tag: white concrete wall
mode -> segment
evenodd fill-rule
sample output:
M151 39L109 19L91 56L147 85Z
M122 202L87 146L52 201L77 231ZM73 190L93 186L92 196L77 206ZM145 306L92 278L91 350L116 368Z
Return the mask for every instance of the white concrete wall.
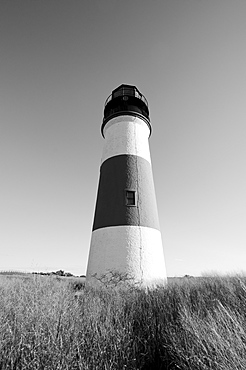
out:
M102 157L102 162L109 158L113 156L124 154L136 155L142 157L151 163L151 159L150 154L148 140L150 132L148 125L144 121L137 117L131 116L119 116L114 118L107 123L104 129L104 134L105 140L103 152Z
M87 281L93 281L92 276L95 272L99 276L107 271L117 271L128 274L143 286L148 286L152 287L156 285L162 285L166 283L166 274L161 235L159 230L147 227L135 226L115 226L95 230L92 234L87 274Z

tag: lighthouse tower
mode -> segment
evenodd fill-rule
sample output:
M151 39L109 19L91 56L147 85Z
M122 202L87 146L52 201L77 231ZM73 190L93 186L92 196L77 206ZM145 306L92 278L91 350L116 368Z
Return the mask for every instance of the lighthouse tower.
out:
M166 274L162 242L159 223L148 140L151 134L151 127L147 100L135 86L123 84L114 90L105 103L103 122L101 128L101 134L105 138L100 170L100 177L94 219L86 278L88 282L108 273L116 272L129 277L136 283L144 287L150 287L165 284L166 280Z

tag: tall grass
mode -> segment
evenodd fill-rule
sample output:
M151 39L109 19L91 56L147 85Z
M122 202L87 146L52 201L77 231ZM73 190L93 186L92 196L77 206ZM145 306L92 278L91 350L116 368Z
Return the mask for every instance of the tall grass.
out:
M243 277L185 279L172 283L168 287L145 292L139 289L99 288L86 287L81 293L79 297L75 298L73 286L69 281L49 277L13 278L9 279L4 276L0 280L0 369L48 369L55 370L72 369L91 370L102 369L107 370L130 369L179 369L186 370L207 369L220 370L224 369L235 370L246 369L246 281Z

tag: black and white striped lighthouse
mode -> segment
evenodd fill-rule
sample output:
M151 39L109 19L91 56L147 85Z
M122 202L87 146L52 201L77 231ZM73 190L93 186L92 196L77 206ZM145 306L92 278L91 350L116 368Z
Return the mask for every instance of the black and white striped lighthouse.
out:
M148 105L147 101L135 86L123 84L114 90L105 103L103 122L101 128L102 135L105 139L100 170L100 177L94 219L86 278L88 282L93 281L95 275L99 277L113 271L127 275L141 286L153 286L166 283L166 274L163 249L159 223L148 140L151 133L151 128Z

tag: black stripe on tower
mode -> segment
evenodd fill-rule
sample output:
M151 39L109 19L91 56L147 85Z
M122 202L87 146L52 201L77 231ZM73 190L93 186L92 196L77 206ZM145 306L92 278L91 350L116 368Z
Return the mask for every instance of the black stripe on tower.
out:
M133 155L118 155L110 158L102 163L100 171L100 177L97 198L94 221L93 227L93 231L97 229L106 227L127 225L151 227L159 230L159 225L153 178L151 165L148 161L141 157ZM131 197L133 191L135 199L135 205L127 197Z

